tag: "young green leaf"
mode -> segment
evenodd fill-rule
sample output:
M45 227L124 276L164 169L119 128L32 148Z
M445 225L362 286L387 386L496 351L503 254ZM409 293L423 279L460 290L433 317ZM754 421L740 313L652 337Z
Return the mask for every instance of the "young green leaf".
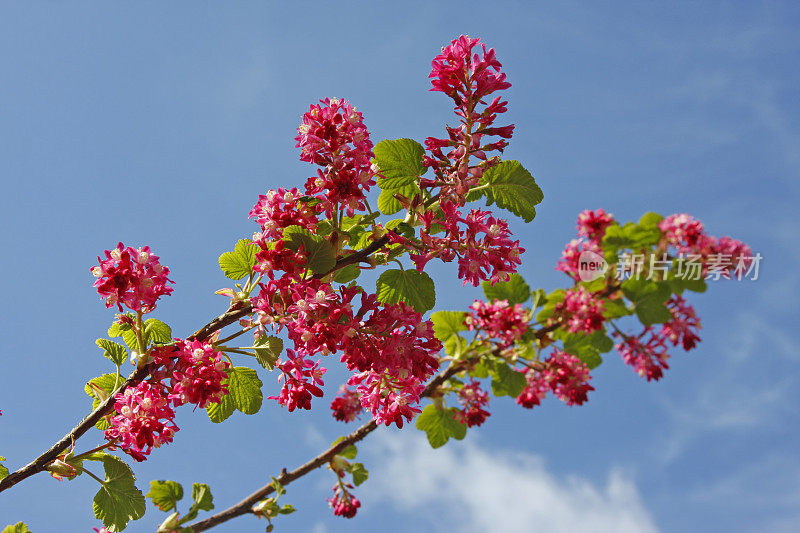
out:
M303 246L307 260L306 266L311 269L314 273L325 273L329 271L335 266L336 262L335 252L332 246L324 237L313 234L308 230L299 226L289 226L284 231L284 238L287 247L296 252Z
M253 267L256 263L255 256L259 247L247 239L242 239L237 242L233 251L223 253L219 258L219 265L225 276L233 280L239 280L247 276L253 272Z
M631 278L625 281L622 285L623 294L634 304L636 314L643 325L648 326L658 323L663 323L671 320L672 315L665 305L671 294L671 289L668 282L659 283L647 280Z
M380 168L380 174L385 177L385 181L415 178L424 174L427 169L423 164L424 147L412 139L403 138L394 140L384 140L378 143L374 148L375 157L373 161ZM391 181L389 187L397 187Z
M209 511L214 508L213 501L213 497L209 485L198 483L193 483L192 498L195 503L193 506L200 510Z
M107 339L97 339L96 343L100 348L104 350L104 356L110 360L118 366L122 365L128 359L128 353L122 345Z
M434 282L427 273L414 270L408 270L388 269L380 276L377 282L377 300L383 303L395 304L401 301L411 305L418 313L424 313L435 306L435 289Z
M153 318L145 320L145 335L150 341L161 344L165 344L172 341L171 330L170 326L163 322Z
M107 454L95 454L86 459L102 461L105 472L105 479L102 486L95 496L93 502L93 508L96 518L100 519L106 527L115 531L122 531L130 520L137 520L144 515L146 508L145 498L135 485L135 478L129 466L120 458Z
M2 531L2 533L33 533L28 529L27 525L22 522L15 523L17 524L6 526Z
M421 430L425 431L430 444L434 449L443 446L451 437L460 440L464 438L466 434L466 426L458 421L455 417L455 409L449 408L439 410L435 405L431 404L426 406L418 417L416 423L416 427Z
M9 471L7 467L1 463L6 460L6 458L2 456L0 456L0 480L1 480L9 475Z
M531 295L531 289L519 273L512 273L508 281L504 282L498 282L493 285L490 281L483 281L481 285L487 300L507 300L511 304L521 304L527 302Z
M272 370L283 349L283 342L279 337L264 335L260 335L254 342L253 348L256 358L261 365L268 370Z
M495 203L501 208L505 209L520 217L527 222L531 222L536 214L535 206L543 200L543 192L535 182L533 177L517 160L504 161L497 165L486 170L481 178L480 185L488 187L477 192L486 197L488 206ZM477 199L474 194L470 199Z
M334 273L333 280L334 282L345 284L358 278L362 270L355 264L351 264L343 267L338 270Z
M504 362L496 362L493 368L490 372L492 379L491 385L494 396L503 396L507 395L515 399L526 386L527 382L524 374L511 368Z
M416 183L412 184L390 189L383 189L380 194L378 200L377 205L380 212L386 215L391 215L396 213L403 209L401 202L396 198L396 194L404 197L411 201L416 195L420 193L420 189Z
M228 377L226 381L228 392L218 404L209 404L206 408L210 420L215 423L221 422L229 417L236 409L246 414L255 414L260 410L263 399L263 395L261 389L262 383L255 370L245 367L235 367L228 370Z
M368 479L369 474L362 463L354 463L350 465L349 471L353 477L353 481L354 485L358 486Z
M438 311L431 314L431 319L433 323L434 334L444 345L447 354L452 356L457 357L461 354L468 344L466 340L458 334L458 332L467 330L464 320L466 316L466 312L446 311Z
M151 499L154 505L162 511L166 512L177 508L177 502L183 498L183 489L181 485L175 481L155 480L151 482L151 489L145 496Z

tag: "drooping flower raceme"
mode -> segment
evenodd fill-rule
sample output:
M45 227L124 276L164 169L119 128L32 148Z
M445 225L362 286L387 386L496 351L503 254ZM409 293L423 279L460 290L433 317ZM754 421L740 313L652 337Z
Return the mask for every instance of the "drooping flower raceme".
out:
M473 311L466 319L466 324L470 330L477 330L482 332L490 338L500 339L500 346L505 347L510 345L521 337L529 328L527 313L520 304L510 305L507 300L496 300L492 303L476 300L471 306Z

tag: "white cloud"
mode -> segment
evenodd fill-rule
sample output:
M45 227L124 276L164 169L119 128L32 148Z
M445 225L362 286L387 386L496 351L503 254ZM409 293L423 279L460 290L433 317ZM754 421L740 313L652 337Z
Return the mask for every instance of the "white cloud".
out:
M432 527L442 531L478 532L493 531L508 533L537 531L560 532L584 531L625 533L658 531L649 512L644 506L634 482L619 469L610 470L605 487L598 487L589 480L576 476L561 479L548 472L540 457L528 454L501 452L480 447L468 441L432 450L422 434L410 432L388 434L382 432L364 447L373 456L369 462L373 465L370 482L370 495L404 509L411 509L423 514L431 510Z

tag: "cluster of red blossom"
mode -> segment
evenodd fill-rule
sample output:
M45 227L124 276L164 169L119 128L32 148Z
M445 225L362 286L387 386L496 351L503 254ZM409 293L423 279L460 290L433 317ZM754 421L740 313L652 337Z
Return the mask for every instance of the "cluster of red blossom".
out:
M322 374L326 371L313 356L341 352L341 361L354 373L347 385L331 405L336 419L352 421L363 408L379 423L401 425L419 412L418 404L425 383L438 367L437 355L442 345L434 336L432 324L406 304L384 305L358 287L332 287L330 283L307 277L305 249L288 249L282 239L285 228L296 225L314 232L322 215L332 219L341 208L350 216L365 209L364 199L379 169L370 166L373 146L361 116L347 101L327 98L304 114L296 140L303 160L318 165L317 175L308 179L302 196L297 189L272 191L261 196L249 214L262 228L252 239L260 247L255 268L268 278L252 302L260 328L271 326L285 332L294 345L287 358L278 361L282 383L280 394L272 397L290 410L311 408L311 398L322 396ZM455 99L462 127L448 130L452 140L427 139L426 143L432 155L425 158L425 164L434 170L439 179L422 183L423 188L439 187L438 209L428 209L408 199L423 225L419 242L412 243L390 231L391 242L407 245L419 271L434 257L449 261L459 257L459 277L475 286L484 280L505 281L520 263L519 241L511 241L507 223L477 209L463 216L456 207L463 205L466 192L479 181L483 171L498 161L486 157L486 152L504 149L506 141L482 145L481 139L488 136L510 137L514 127L490 128L497 114L507 109L498 97L481 112L475 111L486 95L509 86L491 49L473 57L470 52L479 40L462 37L452 42L433 62L434 90L442 90ZM430 235L434 223L444 230L442 238ZM470 167L473 157L482 162ZM446 154L441 150L446 146L453 148Z
M148 378L135 386L115 395L115 415L110 418L110 427L105 432L106 438L138 461L144 460L151 450L171 441L178 428L174 422L174 407L190 403L202 408L211 403L218 403L228 391L223 384L229 364L207 343L177 339L173 345L157 347L142 356L153 365ZM161 265L147 246L137 250L119 243L116 249L105 251L106 261L99 258L100 266L90 269L98 279L95 285L101 295L106 297L107 306L124 304L134 311L148 312L153 310L160 296L170 294L173 290L165 286L169 269ZM120 321L135 327L142 327L123 314ZM96 387L94 392L103 395Z
M173 282L168 279L169 269L158 262L159 258L151 253L148 246L137 249L125 247L120 242L115 249L105 251L106 260L98 257L99 265L92 268L91 272L97 279L93 286L97 288L98 293L106 299L106 307L118 306L120 312L123 304L134 311L145 313L152 311L157 301L161 296L169 294L174 290L166 285Z
M222 359L220 353L215 351L210 344L177 339L174 345L154 348L151 355L155 368L147 379L136 386L116 395L114 406L116 413L110 420L110 428L105 431L105 437L138 461L143 461L152 449L172 441L175 432L179 429L174 422L174 408L187 403L203 408L210 404L219 403L228 390L223 383L230 364Z
M519 247L519 241L512 241L507 222L493 218L490 212L474 209L465 216L457 209L465 204L467 193L478 184L485 170L500 163L499 157L490 157L486 154L493 151L503 151L513 133L514 125L492 127L497 115L506 111L507 102L497 96L488 104L482 99L493 93L510 87L493 50L481 44L482 54L472 54L472 49L479 44L480 39L461 36L446 47L432 62L432 90L446 93L455 103L455 113L460 119L460 127L447 127L448 139L429 138L424 142L431 155L424 156L424 164L433 170L436 178L420 180L420 187L431 190L431 196L438 198L440 210L429 210L419 214L423 226L420 230L420 239L424 246L423 251L410 254L420 272L432 257L447 262L459 257L459 278L476 286L483 280L507 281L509 273L515 272L524 249ZM434 223L445 231L441 238L431 234ZM500 141L485 143L485 137L500 136ZM439 193L435 196L433 189L439 187Z

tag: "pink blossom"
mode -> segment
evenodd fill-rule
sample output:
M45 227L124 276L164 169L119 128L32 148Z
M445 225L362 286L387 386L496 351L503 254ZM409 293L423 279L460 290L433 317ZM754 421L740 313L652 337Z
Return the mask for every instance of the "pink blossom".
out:
M673 346L682 345L685 351L693 349L700 340L697 331L701 328L700 321L694 309L685 299L678 295L673 295L667 303L669 309L673 318L662 326L661 331L661 335L666 337L672 342Z
M341 483L337 483L333 488L334 490L334 494L333 498L328 498L327 500L330 506L334 511L334 516L342 516L346 518L351 518L355 516L360 505L360 501L351 494L343 487ZM346 486L352 488L352 486L348 484Z
M527 313L520 304L510 305L507 300L495 300L492 304L476 300L471 306L473 311L466 319L466 324L470 330L477 330L484 333L490 338L500 339L500 346L506 347L510 345L521 337L529 328Z
M132 310L147 313L154 309L157 301L161 296L170 294L174 290L166 285L173 282L168 279L169 269L158 262L159 257L152 254L148 245L135 250L120 243L115 249L104 251L106 259L98 257L99 265L89 269L97 279L94 284L99 294L106 299L106 308L116 305L121 313L123 304Z
M405 421L409 421L422 410L414 406L419 404L421 394L426 386L416 377L399 378L379 374L373 371L368 371L353 375L348 381L348 385L355 386L360 396L362 407L372 414L376 423L388 426L394 423L398 428L402 428Z
M666 345L666 336L660 333L655 333L651 327L647 327L639 336L626 336L616 347L626 364L630 365L641 377L645 377L648 381L660 379L663 375L663 371L669 368L667 361L669 357Z
M565 273L577 281L580 281L579 269L580 255L584 252L591 252L600 255L602 258L603 253L599 246L595 243L590 241L588 242L581 239L572 239L566 246L562 253L562 256L555 269Z
M152 449L171 442L178 428L174 423L174 412L169 404L169 399L160 388L145 381L139 383L136 387L127 389L122 393L116 393L114 407L117 414L111 419L111 427L105 431L105 437L138 461L143 461Z
M227 377L226 370L230 368L230 363L222 359L221 353L214 350L211 344L194 341L177 340L174 346L158 348L153 353L154 361L165 367L153 373L155 379L169 378L169 397L176 407L190 402L200 408L204 408L209 404L218 403L229 392L223 382Z
M315 363L290 349L287 352L288 360L278 360L276 365L283 373L278 379L283 381L283 385L278 397L273 396L268 398L277 400L280 404L286 406L290 412L297 408L311 410L311 396L322 397L323 393L319 385L323 385L322 376L327 370L319 366L319 361Z
M530 409L537 405L540 405L541 401L551 389L544 373L538 370L531 368L526 368L524 372L527 382L526 386L521 393L516 399L516 403L525 408Z
M709 239L705 232L703 224L688 214L673 214L663 219L659 224L659 228L664 235L663 240L669 245L677 249L679 253L694 254L700 254L710 244Z
M588 384L591 377L588 367L577 357L555 349L550 357L545 361L547 368L545 372L545 377L553 392L557 396L568 405L580 405L587 401L587 393L595 388Z
M301 160L313 163L321 167L317 172L317 176L310 177L306 184L306 193L310 195L320 195L323 200L321 207L330 218L339 207L346 209L348 216L352 216L355 210L364 210L365 193L375 182L370 160L374 157L368 131L363 122L362 115L348 101L335 98L327 98L319 101L323 105L312 105L307 113L303 115L302 121L298 129L297 146L301 148Z
M456 416L459 421L469 427L480 426L491 414L482 407L488 406L489 400L489 396L487 392L481 389L479 381L471 380L469 383L464 385L458 392L458 397L461 404L462 408L457 410Z
M267 241L279 239L283 236L283 229L295 225L314 231L318 222L316 210L307 202L300 201L301 195L295 187L290 190L280 188L276 190L269 190L266 195L259 195L259 200L249 213L249 217L255 219L262 229L261 233L257 235L256 241L263 240Z
M512 241L507 222L493 217L490 212L474 209L464 218L453 202L442 202L442 215L427 212L422 218L425 228L420 230L420 239L425 247L425 253L411 252L410 257L420 272L432 258L438 258L447 263L458 257L459 270L458 275L465 285L469 282L476 287L483 280L500 281L507 281L510 274L516 271L521 261L520 256L525 250L519 246L519 241ZM431 234L432 224L439 224L444 230L446 234L442 237Z
M579 214L577 224L579 236L585 237L590 241L599 245L603 237L608 226L612 225L615 221L612 215L601 208L594 211L589 210L585 210Z
M358 393L349 389L344 385L342 385L338 394L331 404L331 408L334 418L339 421L348 422L355 420L362 411L362 406Z
M602 301L581 285L567 291L564 296L564 301L557 304L554 310L554 315L565 317L567 322L567 330L571 332L583 332L590 333L594 331L602 329L605 319L602 314L604 309Z

